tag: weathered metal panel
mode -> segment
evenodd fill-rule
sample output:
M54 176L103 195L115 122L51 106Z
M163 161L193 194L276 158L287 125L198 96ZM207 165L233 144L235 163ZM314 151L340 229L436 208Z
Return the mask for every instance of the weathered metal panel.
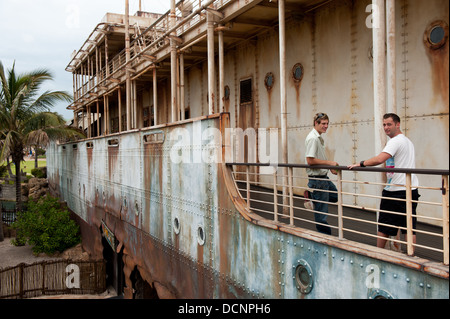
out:
M367 298L371 292L365 283L368 276L367 266L380 268L380 287L396 298L446 297L445 288L448 296L448 280L435 278L422 270L420 263L401 254L391 257L386 252L385 259L374 259L369 256L377 249L349 245L334 238L315 235L310 231L300 231L268 221L245 211L245 206L235 191L229 172L223 164L200 161L193 163L196 151L211 155L210 150L220 151L222 145L219 140L216 144L204 134L202 140L198 134L208 128L220 128L226 118L214 117L155 129L124 134L119 137L120 150L118 156L122 162L143 167L146 174L140 179L131 179L119 173L112 183L94 169L89 179L83 180L90 169L82 165L76 171L62 163L56 168L54 161L60 159L57 154L69 164L73 164L67 157L74 157L67 146L65 152L61 150L63 146L49 146L49 179L54 186L58 168L62 169L69 180L74 179L77 184L69 183L68 193L74 198L78 190L78 182L82 185L89 180L104 180L105 201L99 201L95 192L88 193L74 201L68 200L69 208L81 216L85 210L93 215L85 219L89 224L100 226L101 219L113 231L123 249L126 274L137 265L145 280L158 283L159 293L177 297L223 298L227 297L280 298ZM297 289L293 271L299 260L306 261L313 272L313 288L309 294L303 294ZM142 211L142 230L136 221L132 207L125 212L121 204L114 204L116 193L128 198L146 196ZM129 160L127 155L147 132L164 132L166 138L160 146L145 143L143 155ZM94 140L94 150L107 150L96 160L108 166L107 138ZM170 161L170 152L180 155L187 162ZM184 134L190 135L190 140L177 138L177 129L183 129ZM88 160L88 152L79 152L78 161ZM203 239L199 240L198 226L203 228ZM173 220L178 218L179 233ZM86 141L78 142L79 151ZM98 231L94 237L98 241L101 235ZM128 185L122 188L126 180Z

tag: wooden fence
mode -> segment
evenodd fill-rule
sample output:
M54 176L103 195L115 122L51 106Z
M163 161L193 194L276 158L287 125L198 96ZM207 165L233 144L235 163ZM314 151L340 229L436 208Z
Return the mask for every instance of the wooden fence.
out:
M106 291L106 265L104 260L92 261L57 260L55 261L47 261L30 264L20 264L16 266L0 269L0 299L5 298L19 299L36 297L44 295L71 294L97 294Z

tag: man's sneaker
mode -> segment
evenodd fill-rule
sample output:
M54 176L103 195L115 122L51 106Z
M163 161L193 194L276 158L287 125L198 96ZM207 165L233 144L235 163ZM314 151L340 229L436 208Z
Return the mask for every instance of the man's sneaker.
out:
M304 203L304 207L311 210L314 210L314 204L311 200L312 196L311 197L311 192L307 190L305 190L304 195L305 200Z

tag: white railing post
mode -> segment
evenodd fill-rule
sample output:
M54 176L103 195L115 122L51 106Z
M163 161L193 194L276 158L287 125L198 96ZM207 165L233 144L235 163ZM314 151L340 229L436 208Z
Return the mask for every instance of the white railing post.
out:
M278 207L277 190L277 168L274 167L273 177L274 197L274 221L278 221Z
M338 199L337 203L338 207L338 235L339 239L343 239L343 211L342 190L342 172L341 170L337 170L337 182L336 180L338 195Z
M449 189L448 176L442 175L442 201L443 223L443 262L445 265L449 265L449 195L448 193Z
M413 239L413 232L412 211L412 204L411 199L412 201L411 180L411 173L407 173L406 176L406 211L407 223L406 221L407 229L407 253L410 257L414 254Z
M289 167L288 170L289 196L289 201L290 219L290 225L294 226L294 221L293 216L294 218L293 207L294 206L293 199L293 167Z
M250 166L246 165L246 192L247 208L250 209L250 191L249 174L249 167Z

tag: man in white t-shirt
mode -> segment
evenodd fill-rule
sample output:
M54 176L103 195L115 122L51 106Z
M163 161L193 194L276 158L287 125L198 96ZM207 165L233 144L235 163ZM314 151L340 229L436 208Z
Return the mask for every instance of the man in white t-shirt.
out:
M360 163L348 166L349 170L355 167L375 166L386 162L386 168L415 168L415 152L413 143L400 131L400 119L395 113L388 113L383 116L383 127L386 135L390 138L382 152L378 155L370 159L361 161ZM406 214L406 202L395 199L406 199L406 182L406 174L402 173L387 173L387 181L388 185L384 188L380 205L379 223L378 230L377 247L385 248L386 240L389 236L396 236L400 227L406 227L406 216L383 212L384 210L389 211L398 212ZM411 182L412 186L412 200L417 201L419 197L417 187L419 183L416 175L412 174ZM417 203L413 203L413 229L416 229L416 211ZM416 236L414 231L413 236L413 243L416 243ZM401 229L402 233L406 233L406 229ZM387 198L395 198L393 200Z

